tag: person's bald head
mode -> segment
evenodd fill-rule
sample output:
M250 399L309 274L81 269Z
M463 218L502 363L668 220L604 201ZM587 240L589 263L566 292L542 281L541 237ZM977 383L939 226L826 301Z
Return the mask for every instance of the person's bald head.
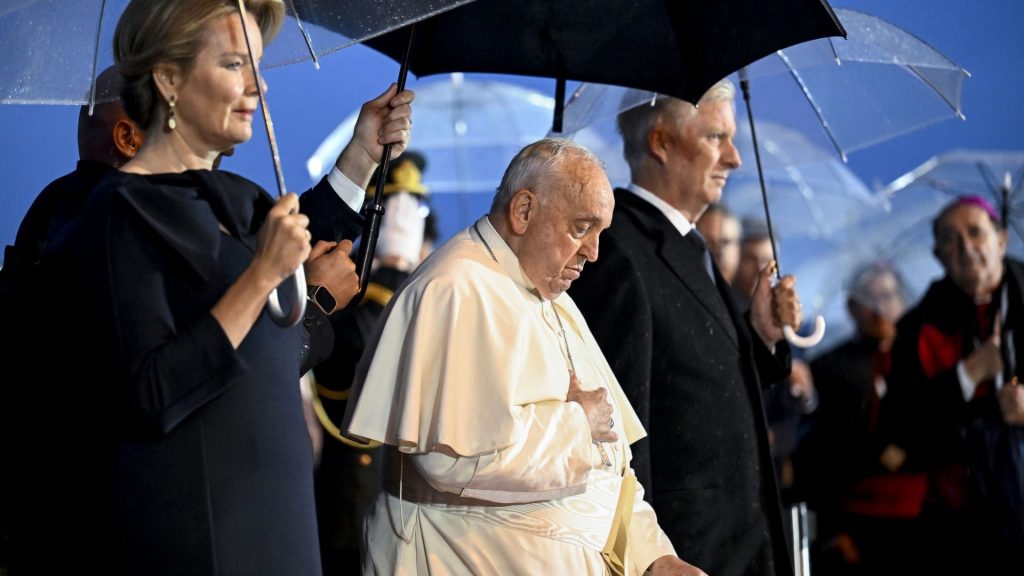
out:
M90 116L88 106L82 106L79 113L78 130L79 159L100 163L117 168L132 158L141 146L143 135L135 123L127 117L119 96L120 86L120 77L115 67L109 67L96 78L96 104Z

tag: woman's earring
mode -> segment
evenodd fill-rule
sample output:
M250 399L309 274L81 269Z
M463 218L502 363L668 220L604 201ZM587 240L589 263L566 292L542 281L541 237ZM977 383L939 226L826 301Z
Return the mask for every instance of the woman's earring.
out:
M172 95L171 96L168 102L168 106L169 108L167 118L167 128L171 131L175 130L176 126L175 112L176 100L176 96Z

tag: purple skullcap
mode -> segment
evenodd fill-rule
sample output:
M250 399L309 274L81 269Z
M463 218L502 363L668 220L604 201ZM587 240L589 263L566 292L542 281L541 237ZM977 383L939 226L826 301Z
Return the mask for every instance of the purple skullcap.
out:
M1001 219L998 213L989 201L979 195L963 195L958 197L946 207L948 208L942 212L947 212L954 207L964 205L974 206L981 209L987 213L994 222L1000 223Z
M984 211L988 216L997 229L1002 229L1003 225L998 213L988 200L978 195L962 195L945 205L940 211L933 221L932 226L933 238L938 237L940 223L944 221L947 215L955 208L966 205L975 207Z

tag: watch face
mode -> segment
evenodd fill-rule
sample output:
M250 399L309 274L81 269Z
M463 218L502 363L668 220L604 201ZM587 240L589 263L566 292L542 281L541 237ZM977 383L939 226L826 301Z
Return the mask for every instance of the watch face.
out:
M322 286L318 286L314 293L313 298L316 303L325 313L330 314L334 311L337 305L337 301L329 291L328 289Z

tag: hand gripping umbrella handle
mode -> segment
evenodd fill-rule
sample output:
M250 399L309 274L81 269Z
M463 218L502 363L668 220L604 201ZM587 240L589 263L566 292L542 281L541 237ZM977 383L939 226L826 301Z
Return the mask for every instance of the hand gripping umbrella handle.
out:
M306 288L303 266L301 264L289 279L286 279L282 286L291 282L295 296L292 300L292 307L286 311L282 309L278 295L278 288L273 289L268 298L268 312L272 320L280 326L289 327L298 323L303 317L305 312Z
M802 348L807 348L812 347L820 343L825 334L826 323L822 315L818 315L815 319L814 332L807 336L803 336L796 333L791 326L787 325L783 326L783 332L786 340L795 346Z
M741 88L746 105L759 182L763 203L766 223L774 261L778 263L777 249L768 198L758 144L752 108L750 103L749 82L746 66L739 70ZM819 314L815 320L815 330L810 336L799 336L789 325L783 326L783 332L787 341L800 348L807 348L817 345L823 339L825 332L825 319ZM781 278L781 272L776 265L776 279Z
M383 190L391 157L392 143L384 144L380 165L376 175L374 197L364 208L364 225L356 261L360 287L358 292L349 302L345 309L353 309L360 305L365 295L367 290L382 219L385 212L383 204ZM405 89L415 30L415 23L409 27L407 46L400 68L397 84L397 92L401 93Z

